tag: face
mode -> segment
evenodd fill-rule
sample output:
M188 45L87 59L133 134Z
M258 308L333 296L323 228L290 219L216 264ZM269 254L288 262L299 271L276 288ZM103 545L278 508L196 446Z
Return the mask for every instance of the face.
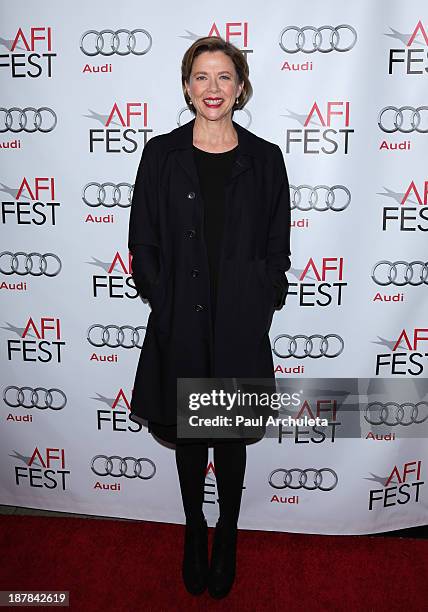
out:
M243 88L243 83L239 83L234 64L230 57L221 51L210 52L206 51L197 56L193 63L189 84L186 81L186 89L192 101L196 113L209 120L217 120L226 116L232 112L236 99L240 95Z

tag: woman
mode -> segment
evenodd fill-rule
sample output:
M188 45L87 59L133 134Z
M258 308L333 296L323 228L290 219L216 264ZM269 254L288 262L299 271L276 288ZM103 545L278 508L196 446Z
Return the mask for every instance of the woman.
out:
M132 274L140 296L149 299L151 308L131 399L131 414L148 420L150 429L157 437L176 444L176 460L186 521L182 573L185 586L191 594L200 594L207 588L212 597L224 597L230 590L235 578L237 530L246 460L246 440L188 439L177 436L177 378L252 377L274 380L273 363L268 335L274 311L284 305L289 285L285 273L290 267L290 205L288 180L281 149L233 122L233 112L244 107L252 93L246 56L233 45L218 37L205 37L194 41L182 59L182 87L187 106L195 116L190 122L167 133L153 137L144 148L135 183L130 220L128 245L132 255ZM207 526L203 512L203 492L209 445L213 445L220 514L215 530L211 562L208 562Z

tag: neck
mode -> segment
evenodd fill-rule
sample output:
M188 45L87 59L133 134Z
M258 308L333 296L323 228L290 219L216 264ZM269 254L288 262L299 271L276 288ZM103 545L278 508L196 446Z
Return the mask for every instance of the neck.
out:
M199 147L209 149L229 149L238 144L238 136L232 122L232 116L230 114L217 120L209 120L198 114L195 119L193 130L193 144Z

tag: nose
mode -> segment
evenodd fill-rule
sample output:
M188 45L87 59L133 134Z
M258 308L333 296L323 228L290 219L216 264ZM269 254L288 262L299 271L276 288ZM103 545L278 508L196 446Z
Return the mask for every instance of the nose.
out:
M208 91L211 92L216 93L221 90L220 89L218 82L219 81L215 78L217 77L211 77L209 80L208 87Z

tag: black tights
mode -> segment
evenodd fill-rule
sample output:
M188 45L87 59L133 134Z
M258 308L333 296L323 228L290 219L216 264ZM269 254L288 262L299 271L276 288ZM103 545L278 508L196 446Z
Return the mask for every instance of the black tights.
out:
M235 441L213 442L215 474L219 499L220 513L219 522L236 527L238 521L246 463L246 443L240 440ZM187 523L198 523L204 520L203 505L205 476L208 459L208 443L181 444L177 441L176 450L176 461L185 515Z

